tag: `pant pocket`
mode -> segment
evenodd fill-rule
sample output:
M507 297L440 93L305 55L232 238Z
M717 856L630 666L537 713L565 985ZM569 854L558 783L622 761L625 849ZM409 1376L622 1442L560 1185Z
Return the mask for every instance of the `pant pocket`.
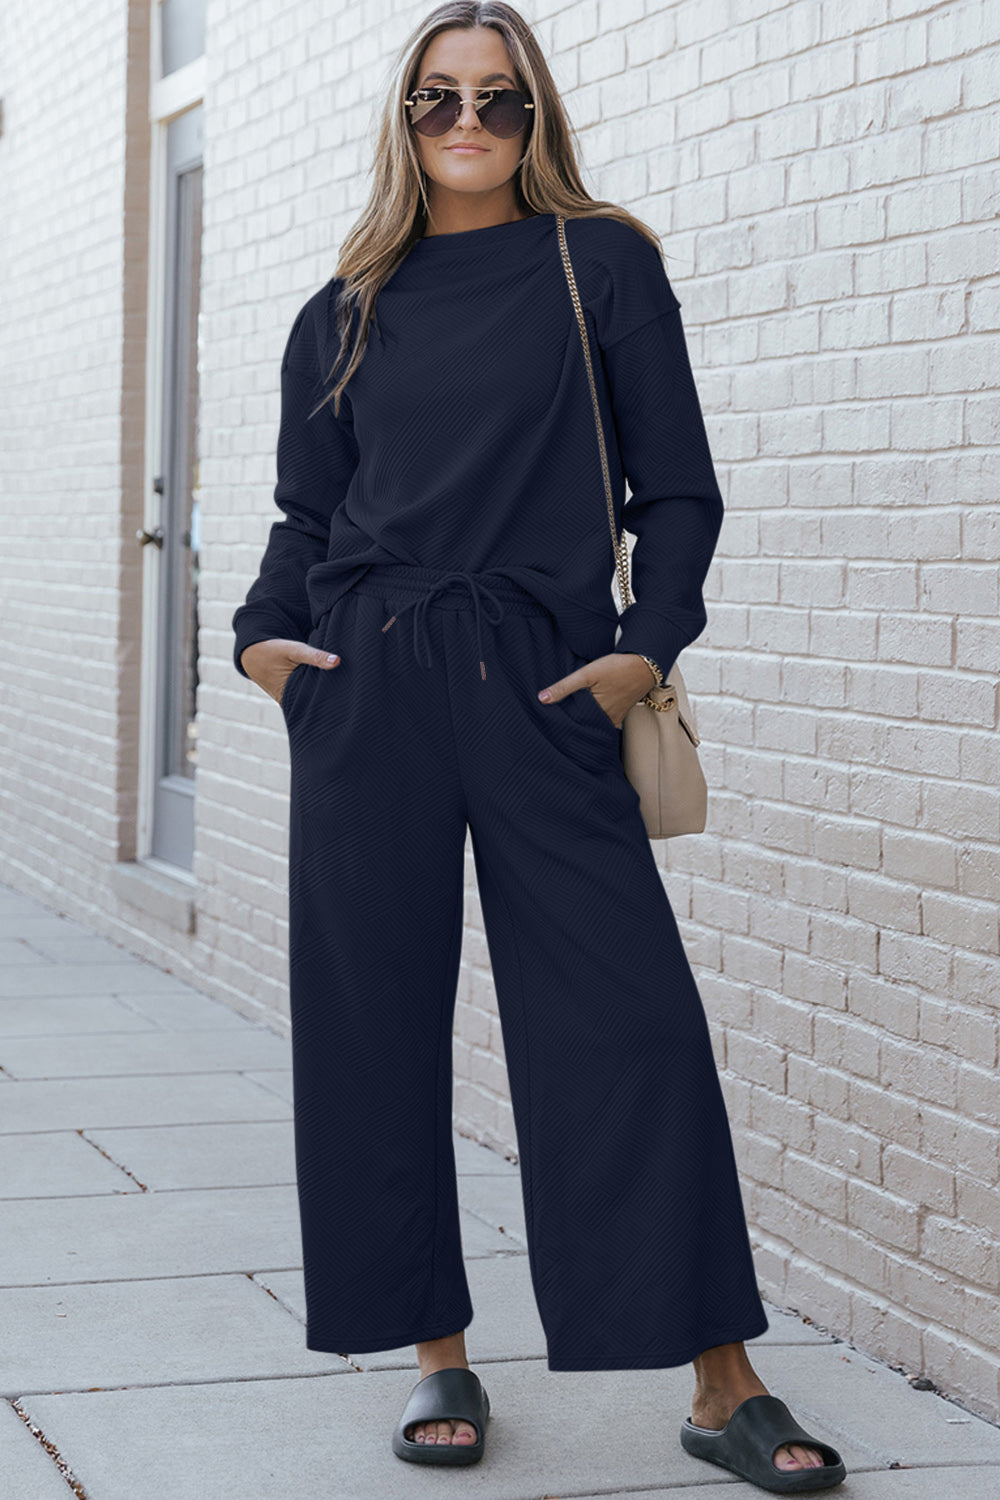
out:
M565 704L577 699L578 712L583 720L601 727L617 740L621 734L621 730L617 727L603 708L589 687L581 687L567 697ZM565 676L587 664L589 659L580 655L574 651L565 643L561 643L567 659L561 675Z
M589 715L593 722L598 723L614 737L618 737L621 732L603 708L589 687L585 687L578 690L571 696L580 700L583 712Z
M300 662L293 669L285 681L279 702L279 706L287 723L292 701L300 681L305 672L309 669L311 664Z
M319 670L312 662L300 662L293 669L286 680L279 704L287 724L294 708L294 699L299 696L303 678L310 674L315 675ZM327 610L312 627L306 642L310 647L324 649L324 643L331 611Z

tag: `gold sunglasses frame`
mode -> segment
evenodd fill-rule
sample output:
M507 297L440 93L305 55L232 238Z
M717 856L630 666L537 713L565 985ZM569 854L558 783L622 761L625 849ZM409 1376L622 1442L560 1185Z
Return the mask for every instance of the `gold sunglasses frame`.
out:
M487 86L474 90L479 96L485 95L489 97L468 99L464 92L451 85L439 84L413 90L412 98L404 98L404 107L411 107L420 102L430 102L417 99L419 95L426 92L437 92L443 94L455 94L459 96L461 106L470 101L476 110L477 118L482 108L491 100L495 94L506 92L514 92L522 94L526 101L523 106L523 110L533 110L535 106L533 101L527 98L523 90L511 90L507 88L491 87ZM516 135L521 133L520 129L514 136L504 137L494 135L494 139L514 139ZM482 126L489 134L493 135L485 121ZM411 116L407 122L415 129L417 128ZM455 122L456 125L462 112L461 107ZM522 131L529 122L525 120ZM447 131L442 131L438 133L446 135Z

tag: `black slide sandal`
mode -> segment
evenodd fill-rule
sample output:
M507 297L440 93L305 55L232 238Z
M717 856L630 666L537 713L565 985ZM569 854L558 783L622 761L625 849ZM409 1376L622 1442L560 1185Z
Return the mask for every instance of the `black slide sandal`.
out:
M837 1450L812 1436L796 1421L784 1401L769 1393L749 1397L736 1408L723 1429L700 1428L685 1418L680 1433L681 1446L689 1453L727 1469L747 1481L769 1491L780 1494L810 1493L838 1485L846 1478L846 1469ZM818 1449L824 1461L822 1468L780 1470L773 1463L774 1454L781 1445L791 1441Z
M392 1451L403 1460L434 1464L471 1464L483 1458L485 1434L490 1408L489 1398L478 1377L469 1369L450 1367L433 1372L419 1380L412 1389L392 1438ZM411 1424L447 1419L469 1422L477 1430L477 1440L472 1443L420 1443L404 1436Z

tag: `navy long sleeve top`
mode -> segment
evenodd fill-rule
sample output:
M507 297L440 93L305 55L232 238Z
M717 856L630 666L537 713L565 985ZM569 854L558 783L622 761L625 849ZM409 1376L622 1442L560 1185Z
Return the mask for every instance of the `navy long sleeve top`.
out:
M630 226L612 218L566 219L566 237L588 330L618 528L632 533L632 604L620 615L611 588L615 562L593 408L579 328L562 260L553 212L502 224L418 239L378 294L365 352L334 417L332 400L309 417L331 387L325 383L338 352L334 322L337 276L309 298L294 320L281 364L281 409L274 501L284 516L274 521L257 579L233 617L236 668L247 645L276 636L305 640L339 596L375 561L401 562L446 571L500 571L516 580L552 611L570 648L590 660L613 650L649 655L666 673L707 622L702 590L721 527L723 508L675 296L657 248Z

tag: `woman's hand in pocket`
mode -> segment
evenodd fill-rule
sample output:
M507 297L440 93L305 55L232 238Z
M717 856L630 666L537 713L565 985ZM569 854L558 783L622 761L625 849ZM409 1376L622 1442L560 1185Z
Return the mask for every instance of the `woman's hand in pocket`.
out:
M292 639L274 638L254 643L246 647L241 654L241 664L249 677L280 705L285 684L297 666L303 663L330 670L339 663L339 656Z
M590 689L599 705L616 728L621 728L626 713L653 685L650 669L640 655L612 652L589 662L538 692L541 702L557 702L573 692Z

